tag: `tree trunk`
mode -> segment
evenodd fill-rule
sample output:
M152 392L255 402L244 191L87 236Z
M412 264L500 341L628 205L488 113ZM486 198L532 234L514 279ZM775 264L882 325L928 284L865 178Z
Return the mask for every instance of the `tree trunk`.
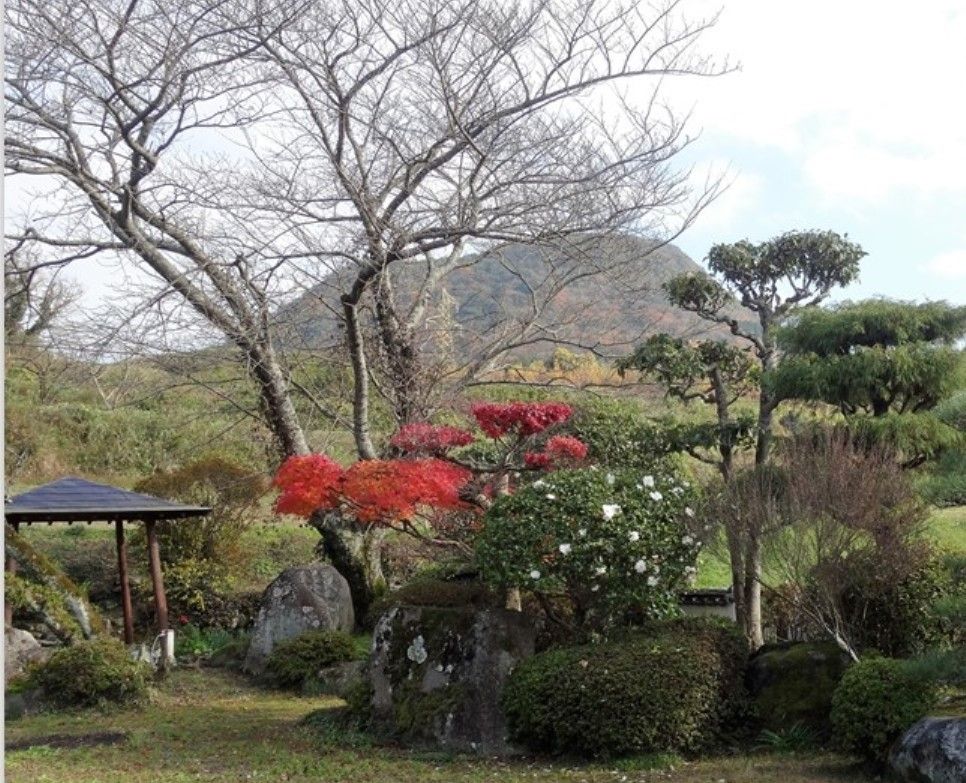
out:
M316 551L329 562L348 581L357 625L361 627L367 627L370 609L374 600L387 591L387 581L382 568L382 545L385 531L373 528L367 531L361 530L355 521L343 519L338 513L318 513L311 518L310 523L322 536Z
M353 373L353 434L359 459L375 459L376 455L369 429L369 382L367 362L364 350L364 342L358 318L356 297L344 296L342 302L347 334L347 341Z
M420 359L410 328L399 321L388 277L384 275L375 297L376 322L380 346L380 354L388 380L387 389L397 426L424 421L428 417L425 405L421 399L420 378L423 373Z
M744 593L745 631L751 650L756 652L764 643L761 613L761 579L762 559L760 535L753 535L748 537L745 559Z
M309 447L290 394L287 380L272 346L269 344L253 346L247 350L251 364L251 373L259 385L260 399L264 418L274 437L281 453L285 456L304 454L309 453Z

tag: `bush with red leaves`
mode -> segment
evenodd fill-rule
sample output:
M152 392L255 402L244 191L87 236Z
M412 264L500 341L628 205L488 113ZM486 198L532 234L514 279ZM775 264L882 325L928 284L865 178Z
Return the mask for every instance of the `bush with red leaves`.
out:
M480 403L472 406L471 411L478 424L485 434L494 439L502 437L507 434L514 434L521 437L535 435L554 425L568 421L574 410L568 405L557 402L537 403L515 402L513 403Z

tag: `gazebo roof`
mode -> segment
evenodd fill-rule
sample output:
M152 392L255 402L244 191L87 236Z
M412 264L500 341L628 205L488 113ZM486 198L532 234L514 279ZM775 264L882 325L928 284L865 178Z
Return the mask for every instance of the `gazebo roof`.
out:
M212 511L209 507L186 505L74 477L65 477L15 496L5 503L5 517L7 522L25 523L48 522L139 520L171 519L206 515Z

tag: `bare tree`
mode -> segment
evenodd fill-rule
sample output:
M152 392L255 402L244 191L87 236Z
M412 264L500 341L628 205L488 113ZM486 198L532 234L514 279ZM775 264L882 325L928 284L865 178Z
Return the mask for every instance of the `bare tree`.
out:
M249 374L258 386L264 414L283 454L306 452L308 446L293 405L286 372L275 348L270 312L272 300L285 287L275 263L260 263L258 247L242 246L230 224L235 217L207 210L212 191L229 186L230 160L201 174L192 163L200 150L219 135L249 126L260 113L260 77L238 35L247 25L270 31L272 23L256 2L248 6L223 0L79 0L15 0L7 5L6 124L5 150L8 173L33 177L58 189L38 202L40 210L30 215L29 238L61 251L61 264L100 253L117 252L137 259L243 353Z
M4 330L8 343L19 338L34 338L47 331L79 295L78 289L56 278L57 268L49 275L44 264L24 239L11 245L4 253Z
M543 312L569 278L590 274L593 243L620 230L665 240L689 222L714 193L716 183L694 196L686 172L675 172L670 165L687 141L681 121L657 99L660 80L671 75L717 73L722 71L694 53L695 42L711 21L688 23L679 12L680 2L620 5L604 0L542 0L522 3L499 0L340 0L312 6L285 28L262 29L252 42L279 77L276 100L281 117L273 139L253 138L252 151L263 167L260 203L288 226L283 256L337 289L354 379L354 436L360 457L376 456L368 424L373 353L377 355L397 418L404 420L423 414L413 392L421 373L418 335L433 296L449 272L463 262L468 242L482 249L517 242L562 248L570 271L553 266L544 285L529 285L534 301L533 325L485 349L474 372L485 366L494 353L535 338L544 327ZM409 266L424 270L406 298L392 269ZM367 351L363 310L371 305L377 352ZM645 100L630 101L620 88L645 89ZM597 266L613 269L613 262L605 259Z

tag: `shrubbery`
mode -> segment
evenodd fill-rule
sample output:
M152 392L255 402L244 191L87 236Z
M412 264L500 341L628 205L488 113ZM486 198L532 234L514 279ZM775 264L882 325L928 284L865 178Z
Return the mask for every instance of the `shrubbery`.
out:
M886 658L869 658L856 663L847 670L833 696L831 715L833 730L841 745L847 750L858 753L873 761L884 762L893 743L908 727L927 713L935 703L935 692L932 684L911 672L903 661Z
M477 556L485 581L505 587L518 587L546 595L563 594L573 603L578 624L605 625L632 610L655 618L676 612L676 592L694 572L694 565L700 545L692 528L695 498L692 488L672 472L608 471L591 469L558 471L517 490L513 495L500 497L486 513L484 529L477 541Z
M267 682L275 687L299 689L311 678L315 677L320 669L355 659L358 654L354 641L350 635L339 631L311 631L277 644L268 659L264 675Z
M151 668L147 664L132 660L126 647L117 640L105 638L84 641L61 649L54 653L49 660L32 671L29 677L30 685L42 689L45 700L62 707L102 707L112 704L130 706L143 704L148 699Z
M242 535L252 523L256 504L269 488L265 476L218 456L208 456L176 470L158 471L138 483L134 490L167 499L212 507L212 514L197 519L159 522L156 526L162 560L167 565L190 561L210 561L226 567L237 565L243 554L240 547Z
M659 623L621 639L601 644L549 650L521 663L511 674L502 699L512 739L532 749L597 757L650 752L687 751L709 746L718 739L731 719L746 703L742 677L747 654L746 640L733 623L710 620L683 619Z

